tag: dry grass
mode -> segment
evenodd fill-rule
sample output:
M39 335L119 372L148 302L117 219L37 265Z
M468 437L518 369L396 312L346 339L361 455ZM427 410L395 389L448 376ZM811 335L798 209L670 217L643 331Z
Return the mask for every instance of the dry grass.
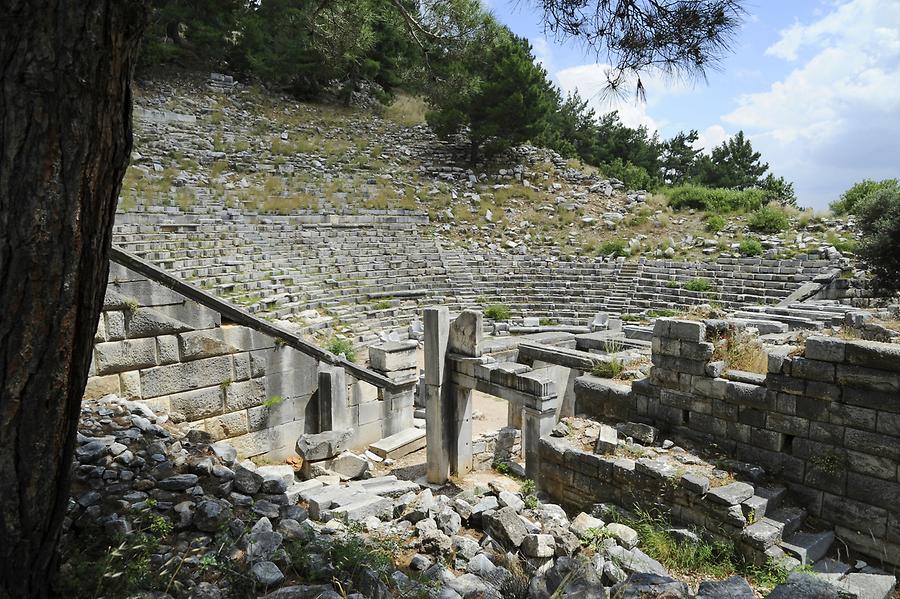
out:
M729 329L714 341L714 346L713 360L724 360L729 367L733 369L762 374L766 374L768 370L768 356L757 336L744 329Z
M412 96L404 94L399 94L391 105L385 108L383 114L384 118L406 127L410 127L424 123L427 110L427 105L422 98Z

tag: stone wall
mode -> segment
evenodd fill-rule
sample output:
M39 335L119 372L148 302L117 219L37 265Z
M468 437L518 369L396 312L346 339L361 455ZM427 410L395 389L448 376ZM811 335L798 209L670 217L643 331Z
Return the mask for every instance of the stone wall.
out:
M189 299L147 277L113 262L110 269L109 285L99 321L85 397L96 398L112 392L131 400L146 401L155 411L165 413L186 426L208 432L214 440L228 439L244 458L264 454L275 459L293 454L297 438L305 432L317 432L334 424L354 430L353 447L363 447L412 424L412 392L386 393L349 376L336 377L341 389L329 389L327 397L319 392L324 365L315 357L286 345L281 339L246 326L231 323L216 310ZM338 414L336 422L331 422L331 414ZM335 368L328 367L326 375L330 376ZM396 374L386 368L387 377ZM323 421L323 409L329 414Z
M672 432L712 442L745 462L761 465L771 474L784 481L811 516L835 526L836 534L852 547L896 565L900 560L900 345L816 336L807 338L804 348L782 347L769 354L767 375L725 370L725 363L712 361L713 341L727 333L728 322L720 321L695 322L659 319L654 328L651 375L633 383L631 391L592 376L581 377L576 383L576 410L612 421L634 420L652 423Z
M473 462L473 470L479 470L490 469L496 462L507 462L517 459L521 456L521 430L508 426L495 431L483 433L478 437L473 438L472 444Z

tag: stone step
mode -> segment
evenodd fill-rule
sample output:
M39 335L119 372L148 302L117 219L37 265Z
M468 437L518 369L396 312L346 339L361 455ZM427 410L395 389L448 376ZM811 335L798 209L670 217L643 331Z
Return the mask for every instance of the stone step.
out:
M797 532L790 536L780 544L783 550L798 559L802 565L810 565L825 556L828 552L835 539L834 531L825 531L823 532Z
M377 455L383 458L397 459L425 447L425 430L413 427L406 429L370 445L369 449Z

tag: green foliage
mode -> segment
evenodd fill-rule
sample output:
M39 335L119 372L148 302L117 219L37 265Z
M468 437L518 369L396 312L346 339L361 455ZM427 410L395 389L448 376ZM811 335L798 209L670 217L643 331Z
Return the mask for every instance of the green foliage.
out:
M715 233L722 230L726 226L726 222L724 218L718 214L710 213L705 216L705 227L707 231Z
M750 140L745 137L743 131L739 131L736 135L714 148L709 156L703 155L698 162L696 168L697 173L695 180L699 183L711 187L742 190L761 185L761 177L768 171L768 164L759 162L761 155L753 150Z
M279 395L273 395L263 402L263 406L267 408L272 408L276 407L281 404L285 401L283 397Z
M533 494L536 490L536 484L534 480L530 479L525 479L520 486L520 491L523 496L529 495Z
M614 357L609 357L608 359L599 362L594 365L591 370L591 374L602 378L615 379L621 376L625 369L624 363L620 358Z
M707 279L701 278L694 278L684 283L683 288L690 291L699 292L707 292L712 289L711 285Z
M508 306L501 304L493 304L488 306L484 310L484 314L486 318L496 321L505 321L509 320L511 316L511 312Z
M524 497L524 501L525 507L532 510L536 509L539 505L539 501L537 497L533 494L529 494Z
M840 199L830 204L830 208L837 214L843 214L854 213L857 206L864 199L878 191L885 190L900 190L900 181L897 179L888 179L877 181L866 179L855 184L849 189L841 195Z
M646 311L646 315L651 318L667 317L674 317L679 314L678 310L672 309L651 309ZM677 287L677 282L675 286Z
M458 56L451 56L439 66L443 76L437 78L447 84L432 86L429 100L434 109L426 114L427 121L437 134L446 138L467 128L470 142L470 157L473 164L478 162L482 151L492 154L536 136L543 128L545 120L555 105L556 97L552 92L544 70L535 62L528 40L514 36L509 29L489 19L483 36L475 43L470 43Z
M720 188L708 188L695 185L684 185L679 187L667 188L661 192L667 197L669 206L675 210L690 209L704 210L709 212L723 214L740 211L752 211L763 206L765 193L758 189L737 190Z
M787 215L784 211L778 208L769 206L764 206L751 214L748 223L749 228L752 230L765 233L775 233L787 230L790 225L790 221Z
M628 162L623 162L623 159L617 157L610 162L604 163L600 167L606 176L621 180L625 185L626 189L649 189L655 186L655 180L645 168Z
M620 257L628 255L627 248L628 247L627 243L624 239L616 238L614 239L606 240L599 244L597 251L598 255Z
M373 303L372 306L375 310L383 310L391 308L392 304L389 300L380 300Z
M661 162L663 177L667 183L674 185L684 184L691 176L695 168L700 151L693 147L699 137L697 130L692 130L688 133L680 132L664 144Z
M499 473L505 475L510 475L512 472L512 470L508 463L503 461L497 461L492 464L493 469Z
M765 193L765 199L769 202L774 202L784 207L797 207L797 198L792 184L782 177L776 177L770 172L762 182L760 187Z
M353 362L355 361L356 357L352 342L348 339L337 337L332 337L326 345L327 350L335 355L339 355L343 354L348 361Z
M744 238L739 245L739 250L742 255L749 256L760 256L763 252L763 248L760 242L754 238Z
M857 226L862 236L857 253L872 275L873 288L878 294L893 295L900 291L900 219L900 188L882 188L859 200L852 208L857 218Z

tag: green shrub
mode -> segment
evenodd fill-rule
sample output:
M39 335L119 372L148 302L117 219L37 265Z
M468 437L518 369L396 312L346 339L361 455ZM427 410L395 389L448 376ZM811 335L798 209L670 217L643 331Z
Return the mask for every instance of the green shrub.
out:
M746 238L739 243L739 250L742 255L749 256L760 256L763 252L763 248L761 243L756 238Z
M605 361L599 362L592 367L591 374L602 378L614 379L619 377L624 372L625 368L624 362L618 358L611 358Z
M502 304L493 304L486 307L483 314L489 319L497 321L506 321L510 319L511 315L511 311L509 307Z
M705 227L707 231L714 233L721 231L726 225L725 219L721 216L717 214L712 213L708 213L705 218Z
M600 167L603 173L608 177L619 179L624 183L626 189L631 190L636 190L640 189L645 190L651 189L654 185L653 177L648 172L645 168L636 165L629 162L623 162L621 158L617 158L610 162L605 164Z
M600 243L597 250L599 256L609 256L622 257L627 256L627 242L623 239L611 239Z
M690 291L701 292L706 292L710 291L712 287L709 282L705 279L701 278L695 278L686 282L683 286L683 288Z
M775 233L787 230L790 225L789 219L783 210L773 207L767 206L759 209L752 213L749 220L748 225L751 230L766 233Z
M349 362L354 362L356 357L352 342L346 338L333 337L327 344L326 349L330 352L336 355L343 354Z
M900 182L896 179L888 179L877 181L866 179L855 184L842 195L840 199L830 204L830 208L837 214L842 214L853 213L858 205L862 200L878 191L886 189L891 190L900 191Z
M858 255L873 276L872 283L877 294L892 295L900 291L900 252L897 245L900 238L900 189L883 189L864 197L853 209L858 218L858 226L862 236L858 249Z
M692 185L684 185L663 190L662 193L667 197L669 206L676 210L691 209L704 210L715 213L726 213L740 211L751 211L762 207L766 193L759 189L736 190L719 188L709 188Z

